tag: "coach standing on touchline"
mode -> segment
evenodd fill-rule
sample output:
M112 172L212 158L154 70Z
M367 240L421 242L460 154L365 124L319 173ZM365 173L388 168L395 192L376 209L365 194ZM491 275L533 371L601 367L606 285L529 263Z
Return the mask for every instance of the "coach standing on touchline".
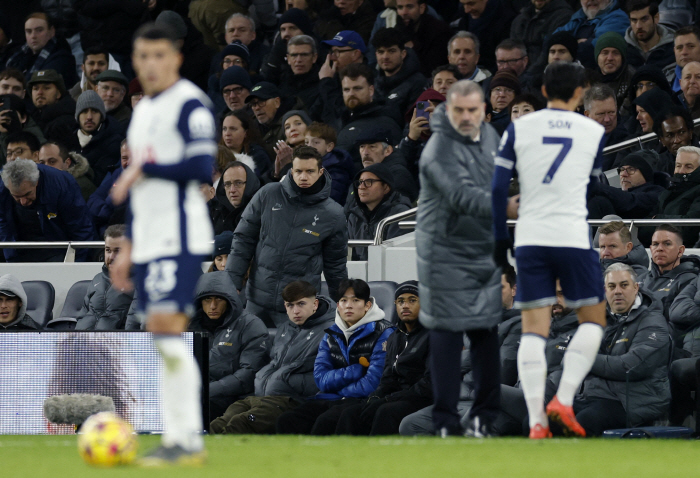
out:
M443 436L461 433L460 417L457 411L461 380L460 360L463 347L463 331L467 332L471 343L470 350L475 386L475 402L471 409L466 433L471 436L487 436L499 409L500 387L499 350L497 326L501 319L501 272L492 259L493 245L491 197L491 184L499 138L495 130L484 122L485 108L483 92L479 84L463 79L448 90L446 103L435 110L430 123L432 134L420 158L420 193L416 231L419 287L421 300L421 324L430 329L431 369L435 402L433 417L436 431Z

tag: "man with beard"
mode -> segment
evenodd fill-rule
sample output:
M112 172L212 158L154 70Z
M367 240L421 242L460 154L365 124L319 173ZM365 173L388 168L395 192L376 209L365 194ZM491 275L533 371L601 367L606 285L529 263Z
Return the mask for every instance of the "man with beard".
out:
M109 65L109 55L108 51L100 47L93 47L84 52L83 61L81 67L82 73L82 77L68 92L74 100L77 100L81 93L90 89L97 90L97 83L96 79L99 74L107 70Z
M621 108L627 97L627 93L634 71L627 63L626 59L627 51L627 45L622 36L615 32L607 32L597 40L594 51L598 69L602 76L601 82L609 86L615 91L617 103Z
M215 236L225 231L234 231L240 220L243 212L255 193L259 190L261 185L259 179L249 167L240 161L235 161L228 164L222 173L222 178L217 185L216 196L211 213Z
M611 31L623 36L630 23L629 18L619 5L618 0L581 0L581 9L576 12L567 24L555 30L555 34L562 31L570 32L578 41L578 51L576 57L587 67L593 67L596 63L596 58L593 54L594 43L605 33Z
M682 147L689 146L699 146L698 140L697 136L693 133L693 120L689 112L685 109L674 105L669 108L663 115L658 118L654 126L654 130L665 150L660 153L658 162L655 169L672 175L675 169L675 162L678 150Z
M42 70L33 73L27 87L31 90L31 97L35 109L31 114L36 123L42 130L47 140L51 140L64 142L72 133L76 124L74 117L76 103L66 91L62 76L54 70Z
M396 9L402 23L402 28L407 40L406 46L412 49L417 55L420 65L420 71L424 76L429 77L432 71L436 68L447 63L445 48L450 39L450 30L449 25L433 16L427 12L428 0L396 0Z
M628 62L632 67L637 68L643 65L653 65L661 69L672 66L675 60L674 51L673 31L663 25L659 24L659 6L656 0L630 0L627 7L630 19L630 25L625 34L625 40L628 45Z

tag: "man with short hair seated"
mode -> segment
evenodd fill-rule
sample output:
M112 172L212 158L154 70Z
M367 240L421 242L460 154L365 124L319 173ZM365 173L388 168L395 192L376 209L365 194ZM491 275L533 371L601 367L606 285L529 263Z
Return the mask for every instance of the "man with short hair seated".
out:
M598 237L600 264L603 272L611 265L615 263L621 263L626 264L632 267L637 275L639 284L643 285L644 281L649 273L649 257L645 249L640 243L634 244L629 228L621 221L614 220L604 225L598 229Z
M349 406L364 402L378 387L384 366L387 348L387 340L394 330L390 322L384 319L385 313L376 305L376 301L370 294L369 284L360 279L344 279L340 284L335 324L328 329L320 344L314 366L314 379L320 391L298 408L284 413L277 419L276 428L278 434L298 434L329 435L335 433L341 413Z
M631 426L648 425L665 414L670 398L667 370L670 346L670 337L667 324L662 312L662 306L650 293L640 287L633 269L625 264L613 264L605 271L604 280L607 303L607 325L599 352L589 374L583 384L583 395L577 395L573 405L577 420L585 430L587 437L600 436L605 430L626 427L628 417Z
M289 321L279 327L275 336L270 355L272 360L255 375L255 395L236 402L229 406L224 414L211 422L211 433L233 434L274 433L276 420L281 414L302 404L304 399L318 393L313 374L314 363L320 341L324 335L324 330L332 325L335 316L336 304L328 297L318 296L315 288L308 282L299 280L288 283L282 292Z
M126 226L122 224L108 226L104 235L105 244L104 249L104 263L102 267L102 271L95 276L88 287L82 307L76 318L77 320L76 329L83 330L111 330L124 329L129 309L133 300L134 292L115 289L112 285L110 274L113 264L121 249L122 242L126 234Z
M37 323L26 313L27 305L27 295L20 281L10 274L0 276L0 331L37 330L41 330L42 327Z
M211 336L209 342L209 391L210 421L222 415L229 405L254 392L254 376L268 361L267 347L269 338L268 330L258 317L243 311L243 307L233 284L227 272L217 271L201 275L195 290L195 312L189 324L189 331L207 331Z
M399 425L404 417L430 405L433 399L429 363L429 331L419 323L420 304L417 281L407 281L399 285L395 293L395 304L400 321L396 331L387 341L387 355L391 358L386 364L378 387L369 397L366 402L357 404L348 408L341 414L336 431L337 434L361 435L394 435L399 433Z

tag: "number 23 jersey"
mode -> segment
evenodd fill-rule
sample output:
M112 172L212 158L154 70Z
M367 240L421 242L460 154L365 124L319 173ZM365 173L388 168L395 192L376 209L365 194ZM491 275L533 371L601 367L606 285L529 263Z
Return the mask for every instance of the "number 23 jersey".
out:
M515 246L533 246L566 247L587 249L591 247L587 217L587 189L592 176L598 176L601 172L604 127L584 116L574 112L548 108L524 116L512 123L503 135L495 166L517 170L521 197L515 236Z

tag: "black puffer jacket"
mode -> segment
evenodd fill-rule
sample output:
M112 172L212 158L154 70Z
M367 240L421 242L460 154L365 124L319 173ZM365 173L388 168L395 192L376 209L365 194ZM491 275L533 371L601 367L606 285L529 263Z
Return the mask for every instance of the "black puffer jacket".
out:
M670 307L669 318L676 342L676 347L681 348L694 357L700 356L700 286L699 288L700 276L696 279L691 281L676 297Z
M267 352L269 335L263 322L255 316L245 312L227 273L222 271L204 274L200 277L195 292L195 303L196 311L189 325L189 331L210 331L209 374L209 388L210 400L217 402L221 407L253 393L255 374L269 361ZM202 309L202 299L209 296L217 296L226 299L228 305L223 317L219 318L214 330L208 325L212 322Z
M91 140L85 147L81 147L77 135L77 130L73 133L72 140L72 144L73 150L86 157L90 165L94 172L94 183L99 186L106 175L120 164L120 148L124 135L122 128L116 120L110 116L106 116L98 131L94 133Z
M389 401L408 400L432 400L432 383L430 378L429 355L429 330L418 323L413 331L408 332L403 322L400 322L396 330L387 341L387 352L384 369L379 385L372 395Z
M77 124L75 120L75 116L76 102L67 94L58 100L58 102L33 111L32 116L37 125L40 127L48 141L56 141L65 144L73 134Z
M355 145L358 137L363 133L369 130L384 130L390 133L393 145L398 143L402 136L402 130L399 126L399 122L393 118L398 117L398 112L394 113L392 108L388 108L382 102L374 101L366 105L360 106L351 111L347 110L343 114L343 127L338 134L336 147L349 152L355 162L359 164L360 160L359 148Z
M649 257L645 248L640 244L636 244L628 254L617 258L611 259L606 258L600 259L601 271L604 272L610 266L616 263L622 263L628 265L633 268L637 275L637 280L640 286L644 285L649 273Z
M330 198L331 180L327 172L317 181L326 181L320 192L313 194L301 194L294 183L290 172L281 182L266 185L257 192L246 208L234 233L231 252L227 262L226 271L230 273L236 289L241 289L244 275L250 266L250 274L246 290L247 299L262 308L285 312L284 304L281 295L282 290L290 281L303 280L310 282L319 291L321 287L321 273L323 272L333 297L341 280L347 277L347 227L342 207Z
M404 113L414 104L419 96L425 88L426 80L425 76L420 72L420 63L415 52L410 48L406 49L407 54L400 69L395 75L388 77L380 69L374 84L375 91L374 96L375 100L380 99L386 102L386 104L396 108L399 112ZM398 143L398 138L394 138L395 143Z
M113 288L107 266L103 264L102 271L95 276L88 287L81 310L78 312L76 330L124 330L128 312L132 302L134 293L133 291L126 292Z
M348 239L374 239L378 223L386 217L411 209L411 203L397 191L391 191L373 211L369 211L366 205L359 201L357 187L353 186L354 190L346 205ZM407 233L408 231L399 228L397 222L388 226L385 230L384 239L390 239ZM352 260L359 261L367 260L368 252L367 247L357 247L352 249Z
M332 325L336 310L336 304L328 297L318 296L319 306L315 314L308 318L304 324L299 326L289 321L278 327L270 355L272 360L255 375L255 396L279 396L308 397L318 393L318 388L314 382L313 370L319 344L324 335L325 329Z
M700 257L693 255L685 255L680 258L680 264L669 271L661 272L656 264L652 263L650 269L649 275L644 284L645 288L662 304L664 315L668 318L671 305L674 300L683 289L700 274Z
M234 207L227 198L223 183L223 174L217 186L215 198L211 202L211 216L215 235L221 234L224 231L234 231L239 222L245 208L255 194L260 188L260 181L254 172L246 165L244 165L246 172L246 183L242 201L239 207Z

